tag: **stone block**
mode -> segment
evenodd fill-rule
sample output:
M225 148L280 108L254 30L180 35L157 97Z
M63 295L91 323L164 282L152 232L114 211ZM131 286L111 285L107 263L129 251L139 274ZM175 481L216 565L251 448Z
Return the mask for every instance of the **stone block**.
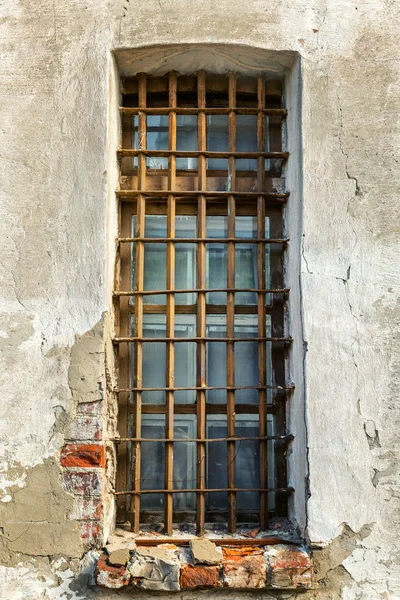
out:
M117 566L109 565L107 561L108 555L104 554L98 559L95 576L97 585L112 589L119 589L129 584L130 578L130 574L126 566Z
M195 565L195 566L187 564L181 569L181 589L191 589L209 587L217 587L221 586L220 575L220 566L209 566Z
M219 548L212 542L207 538L197 538L190 540L190 548L194 564L217 565L221 563L223 556L220 548Z
M264 556L257 554L240 557L235 557L231 559L224 560L223 565L223 580L224 586L235 589L255 589L264 588L266 584L267 570L266 562Z
M108 561L111 565L119 566L124 565L125 565L129 562L130 558L130 554L129 550L125 548L126 549L120 549L112 551L109 556Z
M132 584L143 589L155 591L179 591L180 587L179 577L180 571L180 566L179 561L174 552L166 549L157 548L142 548L136 550L133 555L131 560L128 564L128 569L133 578Z
M61 451L60 461L62 466L67 467L105 467L106 461L105 446L101 444L66 444Z
M270 583L271 587L280 589L284 588L295 589L309 589L312 587L313 575L311 558L306 548L296 545L278 544L280 545L269 546L265 553L265 558L269 565L270 575Z
M81 471L65 471L62 475L63 486L66 491L73 494L87 496L101 496L101 477L100 473L93 471L79 472Z
M126 532L126 535L122 535L119 533L115 533L110 536L105 547L106 551L110 556L112 552L119 550L128 550L132 552L136 549L136 545L135 540L130 532ZM116 531L121 532L121 529Z

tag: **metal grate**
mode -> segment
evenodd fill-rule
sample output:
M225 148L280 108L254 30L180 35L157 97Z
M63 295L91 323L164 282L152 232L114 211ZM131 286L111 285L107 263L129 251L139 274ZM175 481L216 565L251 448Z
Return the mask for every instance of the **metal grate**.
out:
M133 531L138 532L142 521L164 522L164 533L171 533L173 521L196 519L196 532L201 533L207 520L224 520L230 533L236 530L237 521L258 522L263 530L268 526L268 515L286 515L288 494L294 491L286 485L285 452L293 438L285 429L286 400L294 387L285 381L286 350L292 341L285 331L285 312L289 292L283 281L284 252L288 241L283 232L283 212L288 193L284 191L283 168L289 154L282 149L282 123L285 117L279 81L266 80L264 76L242 78L231 72L227 77L199 72L195 75L179 76L174 71L163 77L149 77L144 74L123 81L122 146L118 151L120 170L120 228L114 297L117 335L114 339L119 362L119 422L117 491L119 518L131 520ZM227 458L217 478L222 485L212 485L215 449ZM238 470L239 454L246 448L251 486L244 486L245 475ZM191 237L176 230L178 220L196 220ZM185 372L185 355L177 351L194 348L192 366ZM151 345L158 352L148 378L149 360L145 353ZM195 371L191 385L176 384L177 370L183 378ZM158 228L165 225L166 232L148 232L147 221L151 217ZM152 467L163 471L163 486L158 485L160 477L145 476ZM211 376L211 353L224 368ZM155 447L163 465L148 465ZM176 261L193 256L192 270ZM178 468L187 472L180 480L175 476ZM240 381L238 373L246 379L253 373L253 381ZM147 495L155 497L154 504L144 502ZM145 324L157 317L152 331ZM250 286L237 285L247 277ZM216 493L221 505L209 499ZM185 281L177 281L186 267ZM226 435L211 435L214 431L224 430ZM150 383L160 380L160 368L164 385ZM193 455L193 472L190 478L190 459ZM154 273L161 279L149 283ZM221 285L214 285L221 271ZM243 365L251 366L243 376ZM179 447L188 449L177 456Z

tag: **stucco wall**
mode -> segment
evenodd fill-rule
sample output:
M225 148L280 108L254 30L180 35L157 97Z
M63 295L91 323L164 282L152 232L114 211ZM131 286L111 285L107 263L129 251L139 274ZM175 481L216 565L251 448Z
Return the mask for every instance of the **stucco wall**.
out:
M210 0L118 0L109 3L98 0L5 0L0 7L1 87L1 284L1 455L2 523L13 523L8 536L0 535L2 554L0 593L2 598L112 598L116 595L85 589L85 572L75 579L82 550L77 524L67 519L72 499L60 486L56 458L76 409L70 365L76 336L92 330L110 308L114 212L110 209L116 172L109 145L115 135L110 114L110 80L113 76L111 50L158 44L212 43L241 45L299 53L301 68L302 146L303 178L301 290L305 356L305 387L308 465L307 536L313 545L326 547L315 552L320 588L302 597L353 600L395 599L400 597L399 546L399 454L398 363L399 187L398 167L400 98L398 36L399 3L391 0L316 0L310 1ZM96 368L86 376L97 381ZM84 560L90 570L90 554Z

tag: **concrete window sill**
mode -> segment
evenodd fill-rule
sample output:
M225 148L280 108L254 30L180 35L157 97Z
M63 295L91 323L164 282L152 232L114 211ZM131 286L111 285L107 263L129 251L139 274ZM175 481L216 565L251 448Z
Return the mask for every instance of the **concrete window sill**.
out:
M96 584L105 588L116 589L132 586L137 589L174 592L204 588L221 588L239 590L257 590L264 589L287 590L305 590L312 588L313 576L312 558L306 545L287 540L259 538L254 539L234 537L230 546L228 538L212 541L206 537L186 539L177 538L176 542L135 538L132 534L117 531L99 559L96 568Z

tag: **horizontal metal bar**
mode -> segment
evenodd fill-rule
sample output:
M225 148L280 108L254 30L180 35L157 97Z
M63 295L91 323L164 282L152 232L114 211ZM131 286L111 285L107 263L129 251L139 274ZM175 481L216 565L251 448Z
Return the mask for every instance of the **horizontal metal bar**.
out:
M166 404L142 404L142 414L156 414L161 415L166 414ZM197 410L197 405L194 403L177 404L175 401L174 408L174 414L196 414ZM259 408L258 404L235 404L235 414L259 414ZM227 415L227 404L206 404L206 413L210 414ZM269 414L276 414L279 408L279 404L267 404L266 411ZM128 407L128 412L132 412L134 410Z
M117 243L131 243L142 242L152 244L167 243L167 242L176 244L183 243L206 243L208 244L219 243L254 244L262 243L269 244L285 244L289 243L289 239L283 238L162 238L134 237L130 238L117 238Z
M261 109L257 108L246 108L206 107L202 108L196 107L148 107L144 108L132 107L120 107L120 113L127 115L135 115L142 113L152 115L165 115L170 113L195 115L202 113L213 115L227 115L231 112L241 115L256 115L260 113L265 115L286 117L288 110L280 108L265 108Z
M235 491L236 492L267 492L271 493L273 492L286 493L290 494L294 492L294 488L290 487L286 488L272 488L268 489L264 488L252 488L248 489L244 488L208 488L178 489L168 490L164 489L148 490L142 490L138 491L134 490L114 491L113 494L117 496L122 495L131 495L154 494L159 494L172 493L176 494L183 493L206 493L229 492Z
M195 190L126 190L116 189L116 195L120 198L135 198L140 195L150 198L167 198L168 195L172 195L176 198L185 197L197 198L201 195L207 198L226 198L229 196L233 196L236 198L255 198L261 197L285 201L289 196L289 192L282 193L262 191L258 192L250 191L215 191L205 190L201 191Z
M281 391L294 391L295 385L283 386L264 385L266 386L213 386L191 387L135 387L122 389L118 388L111 390L116 393L125 393L137 391L192 391L203 390L207 391L214 390L247 390L252 389L256 390L265 389L271 389Z
M136 291L135 290L125 291L114 291L112 296L131 296L142 295L140 296L171 294L185 294L194 293L227 292L240 293L244 292L248 293L265 294L289 294L290 290L289 288L275 289L260 289L238 288L220 288L194 289L188 288L190 289L160 290Z
M199 150L193 151L163 150L135 149L119 148L116 153L122 157L135 157L140 155L144 155L150 157L166 157L173 156L185 158L194 158L200 156L205 156L209 158L227 158L234 157L240 159L256 159L260 157L268 159L276 159L287 160L289 156L289 152L239 152L203 151Z
M211 438L160 438L140 438L136 437L128 438L113 438L110 440L117 443L122 442L139 442L162 443L196 442L205 442L209 443L218 442L231 442L250 441L269 440L284 441L289 442L294 440L294 436L290 434L291 435L273 436L266 436L262 437L258 436L244 437L233 437Z
M271 536L266 538L207 538L212 542L218 546L250 546L261 547L263 546L280 544L289 545L298 544L298 541L293 541ZM136 538L135 540L137 547L150 547L168 543L177 545L178 546L188 546L193 538L167 538L160 536L156 538L150 539L144 539Z
M195 342L220 342L225 343L230 342L230 343L253 342L277 342L292 343L293 339L292 337L252 337L244 338L226 337L222 338L212 337L197 337L185 338L159 337L155 338L137 337L119 337L113 339L113 343L136 342L142 342L146 343L157 342L172 342L176 343Z

